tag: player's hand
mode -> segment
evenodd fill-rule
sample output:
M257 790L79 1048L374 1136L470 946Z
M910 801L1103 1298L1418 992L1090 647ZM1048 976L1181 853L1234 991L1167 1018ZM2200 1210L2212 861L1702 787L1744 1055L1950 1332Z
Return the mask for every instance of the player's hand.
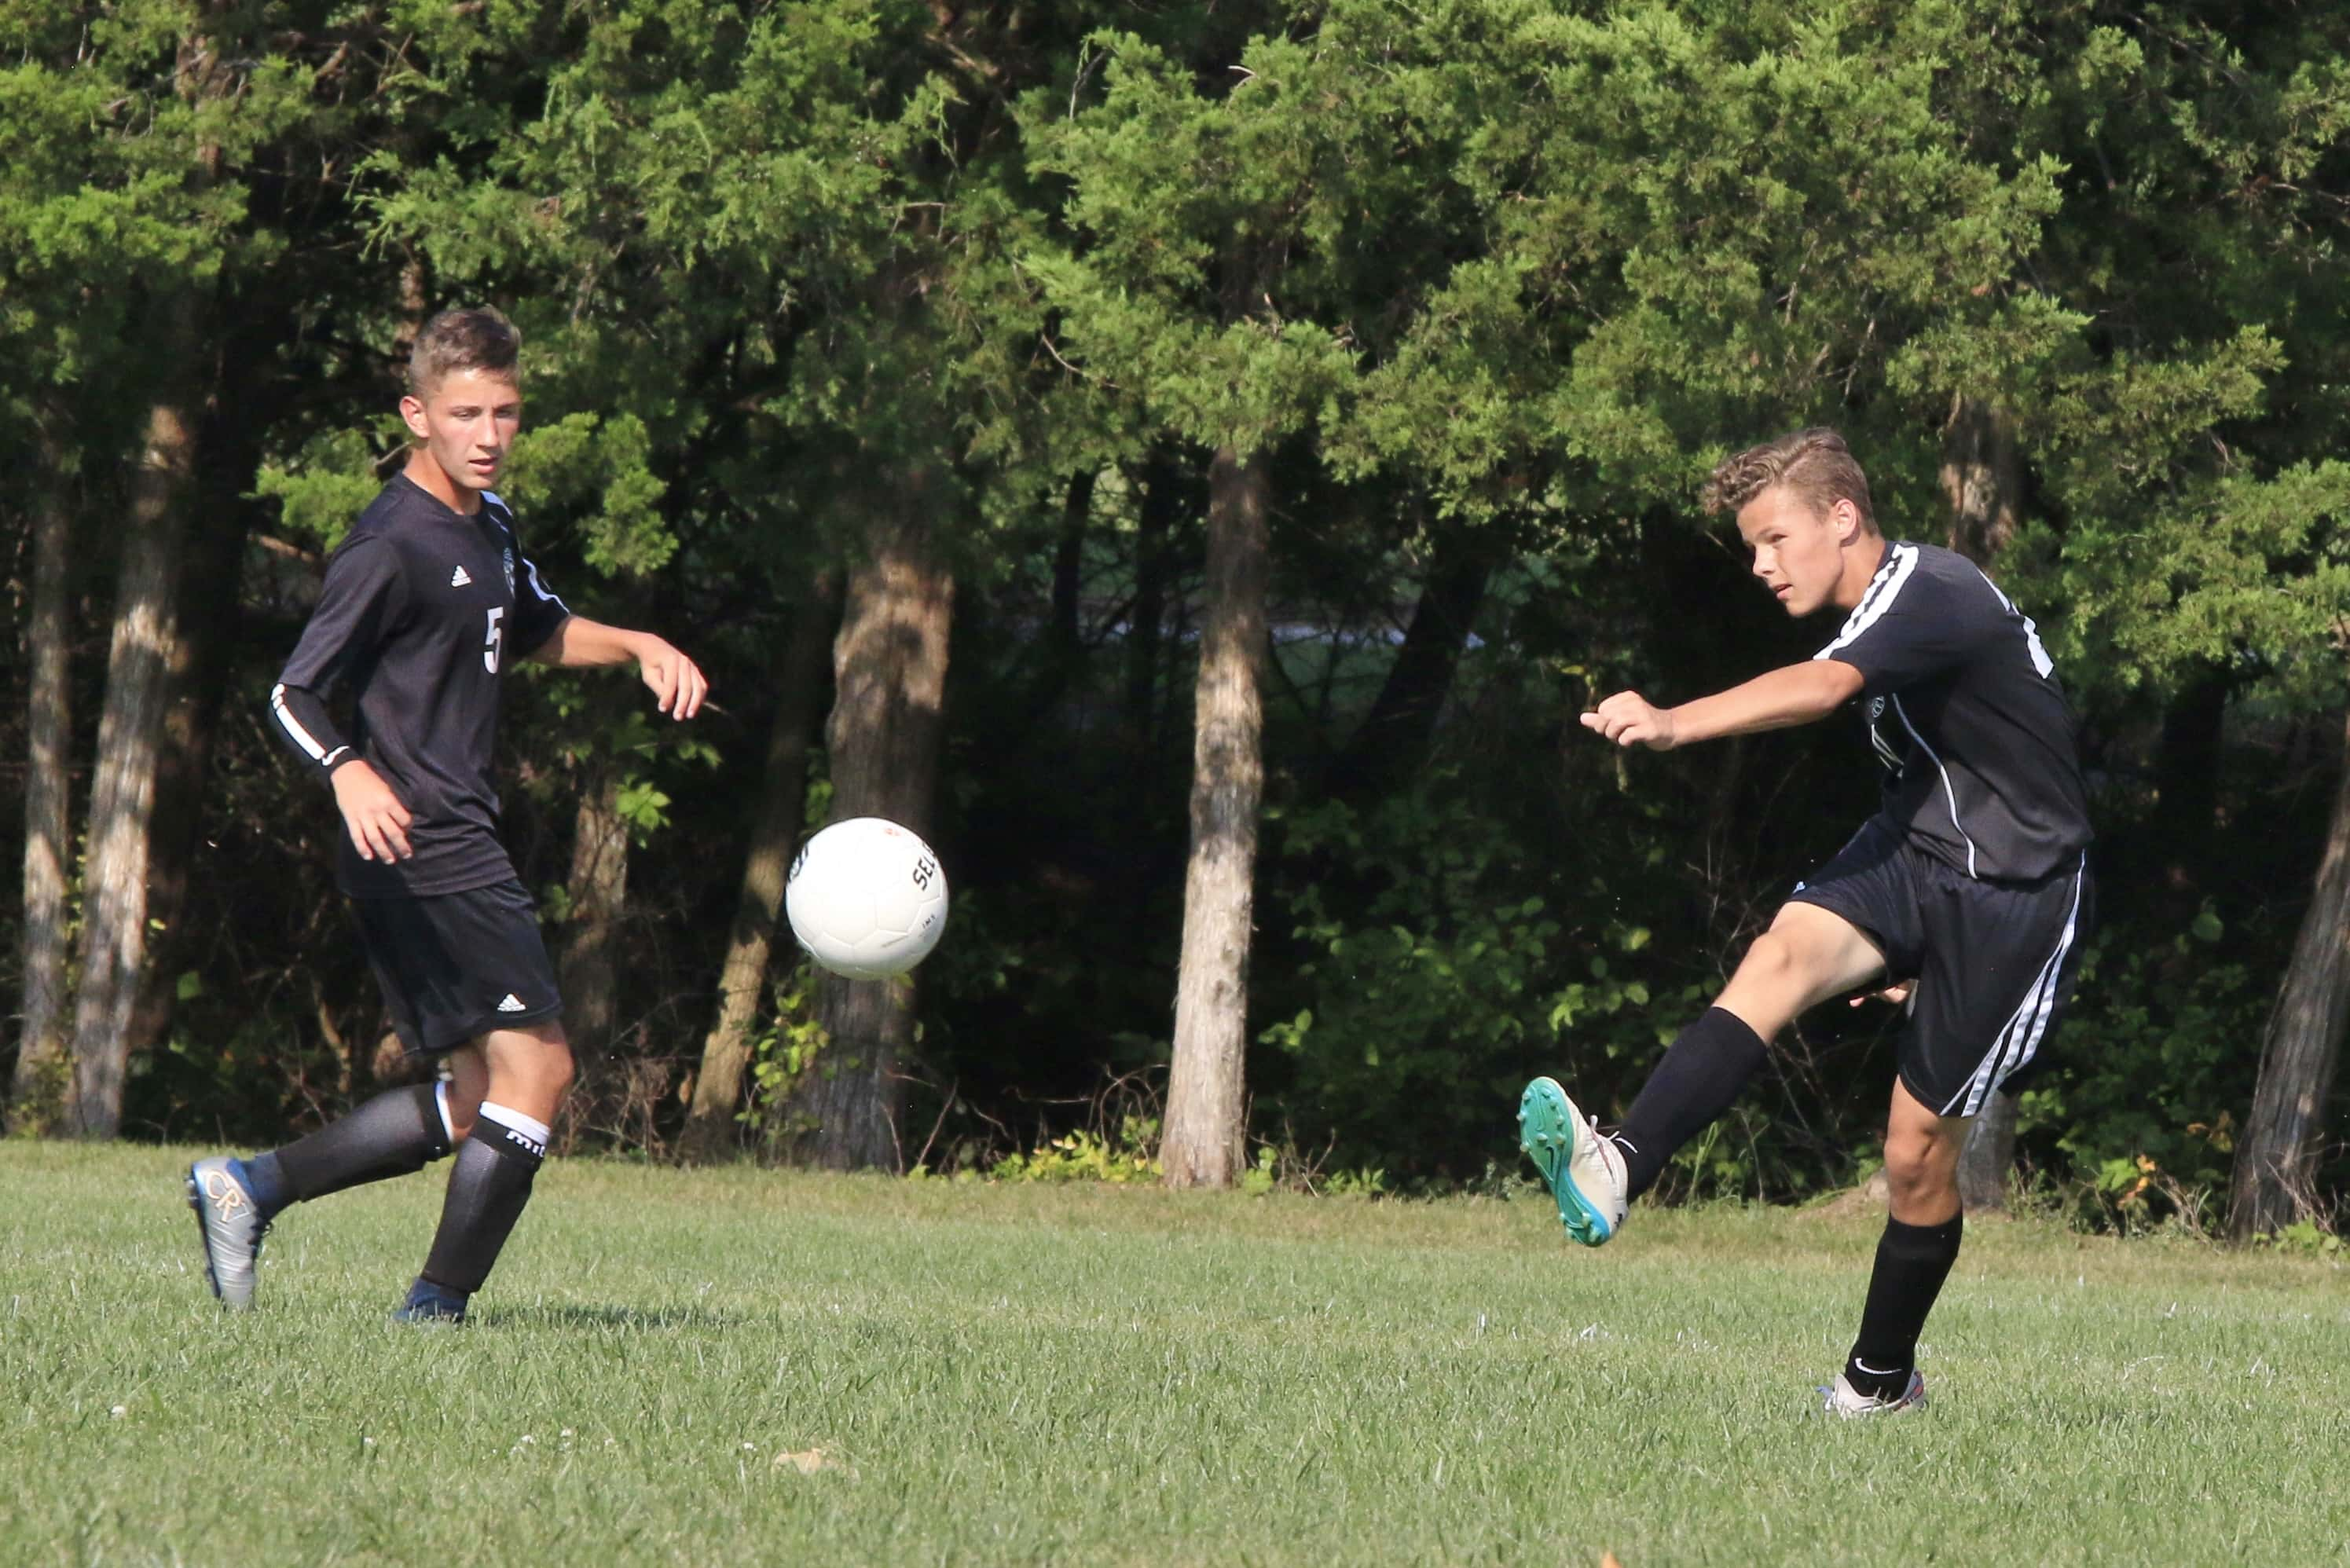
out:
M1856 1008L1867 1001L1874 1000L1898 1006L1905 1004L1914 992L1916 981L1904 981L1894 983L1876 992L1865 992L1851 999L1850 1005Z
M644 633L638 650L640 677L656 696L659 711L682 722L697 714L709 690L707 680L693 661L672 645L658 637Z
M365 761L355 761L339 767L329 777L352 842L364 860L389 862L413 858L413 850L406 833L412 816L385 780Z
M1581 714L1581 724L1625 748L1638 743L1659 751L1672 749L1676 741L1675 727L1670 710L1655 707L1635 691L1617 692L1600 702L1596 710Z

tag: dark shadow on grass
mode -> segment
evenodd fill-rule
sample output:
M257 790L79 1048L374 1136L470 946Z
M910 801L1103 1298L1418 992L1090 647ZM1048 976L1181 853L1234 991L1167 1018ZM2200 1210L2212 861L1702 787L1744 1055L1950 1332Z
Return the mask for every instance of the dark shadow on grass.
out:
M469 1313L469 1323L479 1326L561 1329L617 1329L633 1332L674 1332L683 1330L722 1330L738 1326L739 1321L732 1315L692 1304L653 1307L577 1304L534 1304L481 1310Z

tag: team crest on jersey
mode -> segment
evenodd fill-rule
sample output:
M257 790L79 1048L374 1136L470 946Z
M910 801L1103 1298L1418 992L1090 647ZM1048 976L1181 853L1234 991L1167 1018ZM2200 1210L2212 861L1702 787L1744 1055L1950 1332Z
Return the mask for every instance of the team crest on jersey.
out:
M503 559L504 570L509 596L514 594L515 587L515 561L514 550L509 546L503 551Z

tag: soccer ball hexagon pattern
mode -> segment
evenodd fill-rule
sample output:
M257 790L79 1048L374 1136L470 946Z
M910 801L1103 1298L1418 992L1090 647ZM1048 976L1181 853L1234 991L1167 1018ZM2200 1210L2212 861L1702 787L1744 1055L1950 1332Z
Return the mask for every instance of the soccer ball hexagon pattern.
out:
M785 910L795 939L819 965L847 979L880 980L910 971L935 949L945 926L949 899L946 878L937 857L919 836L899 824L879 817L858 817L829 825L808 840L791 867L785 895Z

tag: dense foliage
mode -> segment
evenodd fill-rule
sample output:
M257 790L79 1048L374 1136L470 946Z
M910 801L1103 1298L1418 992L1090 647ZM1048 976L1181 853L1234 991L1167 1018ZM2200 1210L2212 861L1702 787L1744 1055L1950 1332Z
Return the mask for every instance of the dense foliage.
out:
M1482 1181L1508 1167L1514 1089L1530 1071L1562 1071L1602 1106L1627 1093L1791 884L1872 805L1866 750L1842 724L1660 756L1611 754L1572 715L1618 685L1678 701L1806 653L1692 493L1722 451L1804 422L1846 429L1894 533L1949 539L1963 441L1988 427L2011 455L2005 513L1978 552L2037 619L2084 714L2108 915L2057 1074L2024 1099L2027 1164L2099 1213L2187 1206L2224 1181L2342 767L2350 517L2350 18L2324 7L1521 0L948 9L900 1L141 4L0 5L0 428L20 473L0 507L21 629L40 506L68 507L76 776L96 748L117 557L149 403L182 383L201 408L183 598L227 618L180 677L203 770L155 849L186 884L159 932L123 1124L140 1136L256 1137L347 1104L385 1072L376 1001L328 878L331 806L277 755L258 715L332 544L398 456L398 354L426 308L487 299L515 314L528 341L530 420L509 489L549 577L590 614L657 626L703 660L722 710L685 738L648 723L619 683L532 673L509 687L509 839L563 943L582 794L617 809L631 836L614 1020L567 1136L661 1151L675 1138L725 952L785 642L872 512L920 484L958 577L937 840L956 883L953 932L923 974L921 1048L903 1163L980 1170L1083 1129L1106 1168L1146 1147L1169 1033L1185 852L1190 677L1209 452L1226 445L1272 466L1274 616L1251 1019L1253 1129L1280 1179L1406 1187ZM1670 1178L1678 1191L1785 1196L1850 1179L1868 1158L1887 1075L1883 1010L1833 1009L1780 1044L1771 1082ZM754 1146L813 1044L806 974L776 968L743 1122ZM5 755L23 757L30 678L12 679Z

